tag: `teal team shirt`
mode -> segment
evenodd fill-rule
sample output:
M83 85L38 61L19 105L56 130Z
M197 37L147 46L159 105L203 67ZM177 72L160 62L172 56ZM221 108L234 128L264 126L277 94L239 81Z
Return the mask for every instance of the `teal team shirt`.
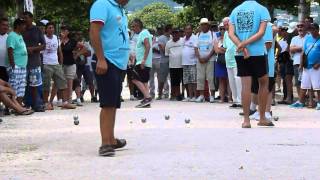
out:
M113 64L119 68L119 69L126 70L129 58L130 47L128 29L128 22L127 17L123 8L114 0L97 0L92 6L90 12L90 22L99 22L104 24L104 25L101 31L101 39L105 58L107 58L109 62Z
M235 58L236 52L236 46L230 38L227 31L226 33L225 31L223 43L223 47L226 48L225 56L226 62L226 67L229 68L236 68L237 66Z
M258 32L260 25L261 22L267 22L271 20L270 15L267 9L263 6L253 0L247 0L233 10L230 16L230 22L234 25L235 29L235 33L240 40L241 42L246 40L248 39ZM264 42L263 38L262 38L248 45L247 48L250 54L250 56L263 56L265 51L264 46Z
M149 32L148 30L144 29L139 34L136 46L136 65L142 64L141 63L144 57L144 54L146 49L144 45L144 40L147 38L149 42L150 46L148 57L147 57L145 65L147 67L152 67L152 36Z
M318 64L320 64L320 40L316 39L312 36L311 35L307 35L305 40L304 47L304 53L307 54L309 52L307 59L307 69L309 69L313 68L313 65Z
M20 35L15 32L10 32L7 38L6 44L7 46L7 48L12 48L13 50L14 61L15 65L21 68L26 68L28 59L28 57L26 45L23 39L22 35ZM7 58L7 63L9 66L9 62Z
M263 38L265 42L272 42L272 46L268 51L265 47L265 49L268 59L268 73L269 77L274 77L275 73L275 40L273 36L272 25L271 23L268 23L265 33Z

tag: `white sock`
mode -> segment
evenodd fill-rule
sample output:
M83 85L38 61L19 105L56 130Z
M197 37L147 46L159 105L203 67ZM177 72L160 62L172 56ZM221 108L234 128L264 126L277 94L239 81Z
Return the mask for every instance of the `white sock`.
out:
M77 98L77 102L81 103L79 102L81 102L80 98Z
M252 102L251 102L250 106L250 110L254 111L255 110L256 110L257 105Z

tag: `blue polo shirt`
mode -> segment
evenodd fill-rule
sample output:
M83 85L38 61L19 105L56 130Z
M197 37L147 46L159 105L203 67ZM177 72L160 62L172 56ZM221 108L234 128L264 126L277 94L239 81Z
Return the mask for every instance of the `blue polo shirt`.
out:
M312 35L307 35L305 40L304 47L304 52L305 54L309 53L307 59L308 63L307 64L307 69L309 69L313 68L313 65L318 64L320 64L320 40L315 39Z
M265 48L266 53L268 58L268 76L270 77L274 77L275 73L275 40L273 36L272 25L273 24L269 23L268 24L266 28L265 34L264 34L263 38L265 42L265 43L270 42L272 43L272 47L268 50Z
M102 44L103 49L105 58L111 63L118 67L119 69L126 70L129 58L130 47L128 29L128 22L127 17L123 8L114 0L97 0L92 6L90 12L90 23L94 22L103 23L104 25L100 33Z
M235 33L240 40L241 42L246 40L253 36L254 35L259 31L260 23L265 21L267 22L271 20L270 14L266 8L258 3L254 0L247 0L233 10L230 16L230 22L234 25L235 29ZM262 38L248 45L247 48L250 54L250 56L263 56L265 51L265 47L263 38Z

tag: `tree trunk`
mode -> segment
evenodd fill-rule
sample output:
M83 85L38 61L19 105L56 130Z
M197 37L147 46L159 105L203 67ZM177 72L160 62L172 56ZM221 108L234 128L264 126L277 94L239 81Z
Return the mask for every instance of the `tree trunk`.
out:
M0 7L0 17L6 17L6 12L4 8L5 7Z
M298 10L299 10L298 14L299 12L298 17L299 21L304 21L305 18L310 15L310 4L305 1L307 0L299 0L299 5Z
M16 0L16 7L17 17L20 17L24 11L24 0Z

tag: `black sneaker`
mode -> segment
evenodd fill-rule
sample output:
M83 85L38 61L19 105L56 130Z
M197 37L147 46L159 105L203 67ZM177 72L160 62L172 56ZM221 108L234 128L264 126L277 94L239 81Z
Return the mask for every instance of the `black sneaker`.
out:
M33 112L45 112L45 108L41 106L37 107L35 107L31 108L35 111Z
M113 145L112 146L113 149L119 149L125 147L127 143L125 139L116 139L117 144Z
M80 97L80 100L83 104L84 102L84 98L82 97Z
M97 97L92 97L91 99L91 103L98 103Z
M249 116L253 115L257 110L250 110ZM239 113L240 116L244 116L244 113L242 112Z
M230 108L238 108L238 105L236 104L232 104L232 105L228 107Z
M135 107L137 108L143 108L148 106L151 105L152 100L151 96L150 98L145 98L147 99L142 100L140 104Z
M111 146L113 145L104 145L100 147L99 150L99 156L111 157L115 155L115 151L113 147Z

